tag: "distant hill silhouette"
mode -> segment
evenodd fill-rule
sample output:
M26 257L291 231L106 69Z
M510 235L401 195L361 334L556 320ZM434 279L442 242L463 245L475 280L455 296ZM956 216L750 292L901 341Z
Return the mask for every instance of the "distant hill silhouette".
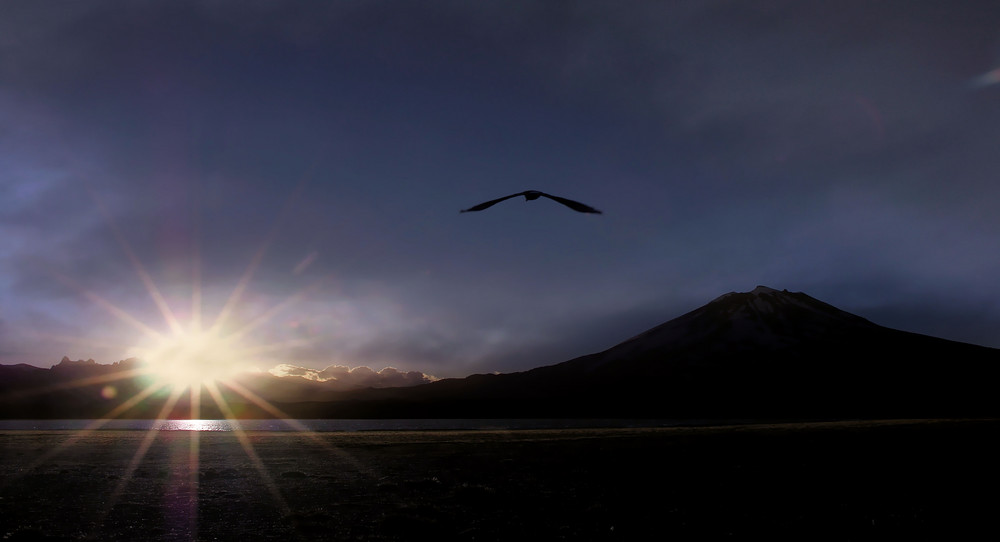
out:
M653 328L604 351L525 372L441 380L418 388L352 394L355 401L371 403L385 413L436 417L462 415L481 417L524 416L758 418L811 418L957 416L995 415L999 409L993 386L1000 371L1000 350L940 339L883 327L803 294L759 287L750 292L725 294L702 307ZM339 408L358 407L346 401ZM332 405L320 412L337 412Z
M250 374L242 383L292 417L302 418L401 417L644 417L754 419L794 419L884 417L991 416L1000 413L994 390L1000 371L1000 350L885 328L806 295L759 286L750 292L724 294L702 307L646 331L604 351L523 372L447 379L412 387L331 392L311 381ZM114 401L92 399L97 389L58 389L59 371L100 371L92 363L65 361L51 370L22 366L0 366L0 416L8 418L33 417L65 417L69 406L78 418L102 415ZM268 412L233 394L228 394L244 417L270 417ZM154 403L128 415L145 418L157 412ZM25 390L38 390L57 387L44 393L29 393ZM122 389L119 398L134 391ZM216 415L208 409L202 417Z

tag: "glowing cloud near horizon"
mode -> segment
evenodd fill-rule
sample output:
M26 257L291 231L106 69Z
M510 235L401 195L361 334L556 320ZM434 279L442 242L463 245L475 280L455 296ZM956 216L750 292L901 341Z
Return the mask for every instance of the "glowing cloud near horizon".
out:
M301 342L249 345L243 340L251 331L269 322L277 314L320 286L321 281L265 309L247 322L237 323L233 317L239 310L243 295L274 237L281 219L304 184L304 178L279 212L267 234L215 319L206 331L202 325L202 297L200 252L196 241L192 258L191 311L190 322L181 322L117 224L113 216L94 191L89 191L96 207L103 216L111 232L167 324L168 331L162 333L104 298L77 285L73 278L60 274L56 275L120 319L138 330L142 338L126 347L130 356L139 358L145 365L141 373L152 377L154 386L171 388L176 391L190 389L199 394L202 387L213 386L218 382L225 383L240 373L252 370L263 352L283 349Z

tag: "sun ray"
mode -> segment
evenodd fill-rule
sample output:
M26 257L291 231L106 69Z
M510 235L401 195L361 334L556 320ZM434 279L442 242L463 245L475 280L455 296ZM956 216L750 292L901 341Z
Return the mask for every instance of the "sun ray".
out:
M196 234L193 239L192 272L192 290L190 328L195 332L201 332L202 324L202 290L201 283L202 279L201 272L201 250L198 235Z
M115 503L117 499L145 456L159 432L155 424L152 428L148 430L128 465L115 490L110 494L109 499L111 506ZM171 391L169 396L155 419L158 422L165 421L181 396L184 390L178 388Z
M223 327L228 319L231 312L239 302L254 273L259 265L271 239L266 239L264 243L256 252L247 268L210 328L208 333L218 333Z
M235 415L214 382L208 382L205 386L213 400L226 417L234 426L233 432L244 451L260 475L262 480L283 513L287 515L290 509L257 453L245 432L240 425Z
M76 379L70 381L47 385L42 387L26 389L8 392L4 394L4 398L19 398L62 390L79 388L99 384L115 382L149 374L148 370L144 368L132 368L105 375L98 375Z
M140 403L151 395L167 387L161 383L152 383L132 397L117 406L110 411L103 417L95 420L81 431L91 432L107 424L108 421L115 419Z
M308 176L313 168L309 169L283 204L272 223L260 246L252 258L247 268L220 312L215 319L210 329L209 333L216 333L223 328L231 313L242 298L243 292L248 286L256 270L274 239L285 216L290 210L294 202L307 184Z
M356 470L360 472L364 470L360 462L353 456L339 447L330 445L328 441L320 437L316 432L276 407L268 401L236 382L227 381L223 384L251 402L262 408L276 418L297 431L299 436L304 436L328 451L337 455L347 462Z
M170 330L158 331L104 297L82 286L74 279L58 272L51 272L56 278L140 333L144 339L179 347L190 346L192 341L206 338L217 343L203 351L207 353L220 346L227 346L231 356L244 356L310 342L299 340L273 343L248 347L238 344L240 340L270 321L278 314L320 288L326 279L321 279L268 308L228 336L220 334L233 315L278 233L280 225L305 186L311 167L284 203L241 277L207 332L203 332L203 309L202 266L200 246L194 239L191 273L192 283L190 304L191 314L186 323L179 320L150 273L108 209L93 190L88 191L114 237ZM356 459L345 451L331 445L313 431L246 387L223 376L211 375L203 380L169 381L147 365L106 374L81 378L48 387L38 393L103 384L145 376L157 376L132 395L34 460L32 465L36 466L56 455L140 405L162 390L170 390L151 427L146 431L111 493L107 495L103 512L106 517L123 497L130 484L136 482L136 472L143 463L157 455L149 453L160 435L159 423L166 420L187 391L190 395L190 419L200 419L202 408L202 387L206 390L220 411L233 426L233 434L282 512L288 515L290 508L254 447L251 437L241 426L232 408L218 387L222 384L298 431L298 436L307 437L325 448L336 452L360 472L364 472ZM187 451L188 478L186 487L191 489L188 514L192 534L197 532L199 472L201 448L199 431L187 431L190 439ZM129 347L149 355L155 350L139 345ZM158 395L153 402L158 403L164 395ZM79 344L86 341L79 339L74 341ZM104 347L125 345L100 345Z
M94 191L90 189L90 194L98 209L104 217L119 245L126 254L137 274L144 284L147 291L158 308L168 325L174 333L181 333L183 329L166 302L150 275L146 270L118 226L111 214Z
M100 295L83 287L72 278L54 270L53 276L80 292L82 296L102 307L120 320L139 331L155 345L131 345L132 350L142 354L149 374L160 378L177 387L191 387L202 384L201 380L232 377L226 373L236 368L238 356L264 352L287 345L300 345L301 341L278 343L248 348L238 345L237 341L271 320L276 315L321 286L322 279L273 306L227 337L223 337L221 331L242 298L252 278L274 240L283 220L304 188L313 169L309 168L280 208L266 235L225 304L207 332L202 332L202 305L203 299L200 244L196 238L193 246L191 312L186 331L177 319L149 273L128 241L109 210L94 190L87 190L121 248L172 332L172 337L159 332ZM207 360L218 369L215 373L203 378L196 377L200 364ZM150 364L150 357L165 356L167 360L158 370ZM217 358L225 351L229 352L222 356L226 361L221 368ZM180 363L182 357L200 358L193 363L187 361ZM178 371L186 373L178 376ZM77 385L87 385L86 381Z
M195 498L190 501L188 516L189 527L194 536L197 532L198 502L197 498L199 494L200 480L199 476L200 468L200 431L189 431L189 440L188 461L189 475L188 482ZM190 419L195 420L200 419L201 397L201 386L191 387L190 394Z
M244 355L250 355L263 353L282 350L292 347L298 347L311 345L313 341L305 339L294 339L290 340L241 348L240 352Z
M190 419L200 419L201 401L201 392L202 386L195 386L190 389Z
M189 474L188 483L190 484L191 492L194 498L189 501L189 506L187 514L188 521L192 534L196 534L198 523L198 498L200 486L200 431L189 431L189 451L188 462ZM194 539L198 539L195 535Z
M126 468L115 487L108 496L104 504L104 512L96 523L101 524L106 516L110 513L124 492L125 488L132 480L134 473L142 462L159 433L155 426L148 429ZM156 420L161 421L167 417L180 398L183 390L178 388L173 390L158 414Z
M314 282L309 286L295 293L268 309L241 328L226 336L226 338L238 339L272 319L276 315L299 301L307 295L315 293L327 279L323 278Z
M71 436L59 444L38 457L28 465L24 472L28 472L36 466L57 455L83 438L98 430L112 420L124 413L164 387L165 384L153 383L107 413L104 417L94 420L82 429L73 432Z
M265 410L291 427L299 431L311 433L311 429L291 417L267 401L240 384L236 382L227 381L222 384Z
M19 331L22 335L37 339L53 342L65 343L70 346L79 348L88 347L98 349L123 351L128 349L131 345L124 342L98 340L81 336L76 336L46 332L35 329L20 329Z
M73 279L63 274L53 270L49 270L51 274L60 281L76 290L82 295L98 305L106 309L112 314L124 322L134 327L146 335L153 338L162 340L163 336L162 334L137 319L130 314L99 295L83 287Z

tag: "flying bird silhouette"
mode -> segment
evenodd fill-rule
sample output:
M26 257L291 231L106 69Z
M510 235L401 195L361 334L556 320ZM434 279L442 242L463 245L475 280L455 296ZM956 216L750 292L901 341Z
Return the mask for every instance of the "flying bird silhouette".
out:
M564 205L576 211L584 213L589 213L602 214L601 211L582 203L534 190L528 190L522 192L513 194L481 203L472 207L459 211L463 213L468 212L481 211L505 200L519 196L524 196L526 201L536 200L540 197L546 197Z

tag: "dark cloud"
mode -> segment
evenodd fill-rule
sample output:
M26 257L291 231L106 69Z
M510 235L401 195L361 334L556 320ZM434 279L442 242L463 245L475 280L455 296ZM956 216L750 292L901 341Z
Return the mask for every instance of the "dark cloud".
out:
M166 324L141 274L146 273L178 318L192 317L197 291L207 323L239 292L228 323L234 330L266 317L245 339L262 347L261 366L391 366L443 376L529 368L602 349L729 291L746 291L759 284L799 291L902 328L1000 347L983 330L997 321L997 199L998 86L970 86L970 81L1000 66L1000 13L985 2L753 2L707 0L681 3L636 2L626 10L605 3L395 2L331 3L121 2L58 3L58 10L32 2L4 2L0 14L0 288L5 362L74 357L110 362L125 358L138 330L106 307L110 305L155 329ZM585 218L549 202L513 202L474 215L457 213L475 202L526 189L540 189L587 201L606 213ZM44 334L73 339L52 344Z

